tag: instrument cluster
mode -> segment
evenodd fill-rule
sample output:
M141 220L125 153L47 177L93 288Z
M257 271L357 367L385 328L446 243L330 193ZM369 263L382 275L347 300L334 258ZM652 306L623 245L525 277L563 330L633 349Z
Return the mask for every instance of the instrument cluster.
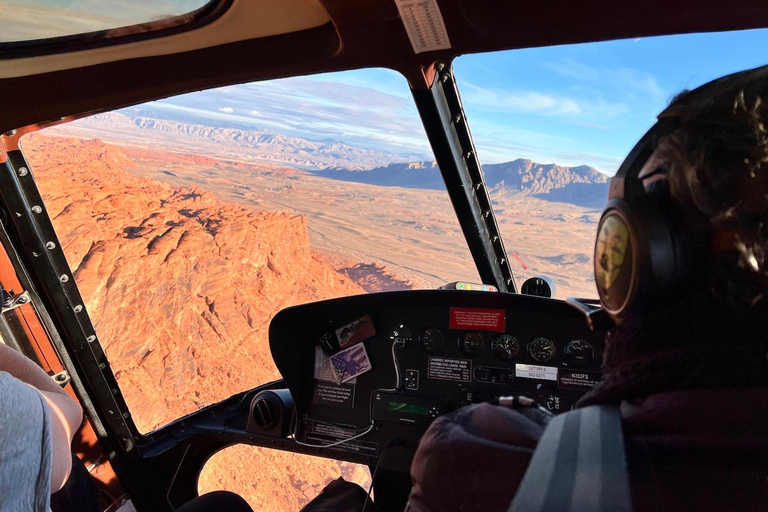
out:
M291 434L296 442L335 451L374 457L393 438L404 440L396 456L387 456L386 466L406 472L421 435L434 418L463 406L493 400L502 396L525 395L556 414L568 410L601 379L599 371L604 347L604 333L590 331L581 315L561 301L520 295L452 290L427 290L383 293L341 298L288 308L277 314L270 325L270 345L273 357L297 406Z

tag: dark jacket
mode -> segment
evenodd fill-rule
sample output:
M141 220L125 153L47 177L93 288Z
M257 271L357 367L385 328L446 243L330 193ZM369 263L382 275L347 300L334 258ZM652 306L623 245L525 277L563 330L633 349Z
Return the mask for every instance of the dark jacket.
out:
M624 402L621 406L632 492L635 512L717 511L768 511L768 389L733 389L729 390L690 390L656 394L635 403ZM451 511L506 512L544 428L518 411L482 404L464 408L435 421L422 439L411 469L413 488L409 502L409 512L442 512Z

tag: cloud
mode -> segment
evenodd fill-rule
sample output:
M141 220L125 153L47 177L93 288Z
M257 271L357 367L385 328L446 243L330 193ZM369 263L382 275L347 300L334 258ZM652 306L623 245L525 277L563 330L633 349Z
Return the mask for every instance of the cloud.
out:
M623 91L627 94L640 93L651 98L654 102L665 101L670 94L659 85L655 76L648 72L628 67L619 66L615 67L590 65L573 59L563 59L556 62L543 62L542 66L560 75L571 79L578 84L589 85L600 90Z
M608 102L600 99L592 100L571 97L560 94L548 94L536 91L524 91L502 90L486 88L469 83L462 83L461 88L465 103L474 109L479 108L488 111L535 115L551 117L578 118L583 117L595 118L600 117L614 117L625 113L629 110L625 104Z
M360 71L357 75L335 74L324 80L322 75L311 79L302 77L276 80L231 86L189 94L163 100L163 109L171 105L194 113L198 117L215 119L225 113L243 112L242 116L234 115L226 117L228 121L242 123L254 128L276 131L313 140L331 139L362 147L399 152L415 152L432 159L428 143L405 80L397 75L390 86L363 85L364 76ZM345 76L356 78L355 83L344 83Z
M608 126L595 123L576 123L577 127L578 126L595 129L604 130L610 130L612 129Z

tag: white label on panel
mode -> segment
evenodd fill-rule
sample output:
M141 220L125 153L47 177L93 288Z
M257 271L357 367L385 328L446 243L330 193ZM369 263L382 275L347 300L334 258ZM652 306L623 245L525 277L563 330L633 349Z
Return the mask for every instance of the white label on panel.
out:
M555 367L521 364L516 364L516 377L521 378L526 378L557 381L558 369Z

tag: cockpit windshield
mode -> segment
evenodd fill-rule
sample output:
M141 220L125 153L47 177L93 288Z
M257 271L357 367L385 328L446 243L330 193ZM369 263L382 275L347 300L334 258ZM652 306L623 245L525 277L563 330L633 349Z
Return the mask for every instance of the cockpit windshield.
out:
M83 119L34 133L21 141L89 312L140 431L147 431L231 395L280 378L267 349L267 328L273 315L287 306L347 295L418 288L434 289L449 282L480 282L404 77L390 70L370 69L231 86L173 97ZM231 375L226 385L208 376Z
M658 113L682 90L691 89L720 76L765 64L765 55L755 49L768 47L768 30L680 35L529 49L461 56L453 62L455 74L495 212L517 282L535 275L549 276L556 286L556 297L596 297L592 267L595 227L607 199L608 181L633 146L653 124Z

